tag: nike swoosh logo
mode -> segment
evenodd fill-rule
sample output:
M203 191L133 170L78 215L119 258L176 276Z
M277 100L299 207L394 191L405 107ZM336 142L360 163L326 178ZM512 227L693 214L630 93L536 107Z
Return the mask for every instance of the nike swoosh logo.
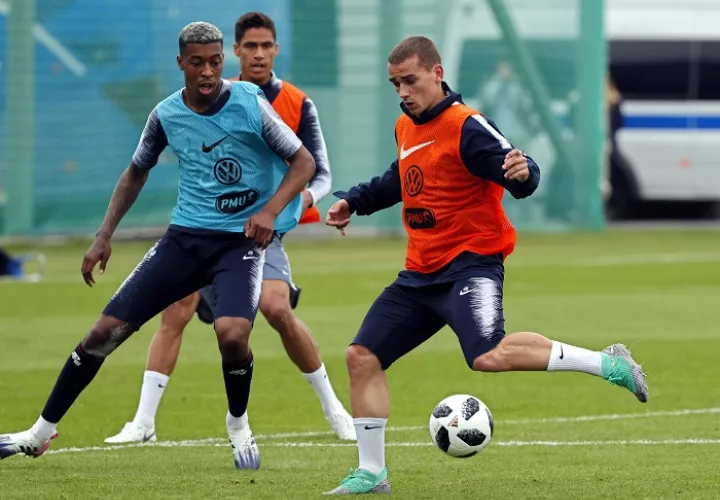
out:
M202 147L202 151L206 153L209 153L226 139L230 136L226 134L226 136L214 143L207 147L203 141Z
M463 296L474 291L476 289L472 289L470 290L461 290L459 294L461 296Z
M563 359L564 357L564 353L562 344L561 343L560 348L561 352L559 356L559 359Z
M426 142L412 147L406 150L404 148L404 143L401 147L400 156L401 161L405 159L413 153L425 147L434 143L436 141L432 141Z
M258 258L257 256L251 255L244 255L243 258L243 260L257 260Z
M370 426L366 425L365 428L365 430L369 430L378 429L382 428L384 426Z

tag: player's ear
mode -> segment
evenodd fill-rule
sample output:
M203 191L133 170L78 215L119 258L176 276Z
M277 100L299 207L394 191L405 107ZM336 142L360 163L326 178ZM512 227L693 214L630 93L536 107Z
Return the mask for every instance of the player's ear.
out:
M239 58L240 56L240 46L238 43L234 43L233 46L233 52L235 56Z
M177 61L178 68L182 71L184 70L183 67L183 60L181 55L178 55L176 59Z
M438 64L434 66L433 70L435 74L435 80L438 84L442 83L444 75L444 68L439 64Z

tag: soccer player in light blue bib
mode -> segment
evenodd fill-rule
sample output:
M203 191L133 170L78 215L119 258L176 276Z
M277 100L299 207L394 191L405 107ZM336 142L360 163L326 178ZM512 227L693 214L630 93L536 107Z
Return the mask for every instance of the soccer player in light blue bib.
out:
M221 79L223 64L223 36L217 27L200 21L186 26L180 34L177 62L185 77L185 87L159 103L150 115L130 166L121 176L109 204L105 219L83 261L82 274L89 287L94 284L93 270L98 262L103 273L111 252L110 241L115 229L138 195L162 151L169 148L179 160L178 200L168 229L114 294L97 322L68 359L37 423L28 431L0 436L0 459L20 453L39 457L57 435L55 427L86 386L92 381L107 356L151 318L176 301L205 286L213 286L215 323L229 408L226 423L237 469L257 469L260 463L258 449L248 423L247 410L253 367L249 339L260 296L265 250L275 236L295 228L301 214L301 193L315 172L314 158L276 113L257 85L245 82L232 82Z
M303 215L298 224L310 223L314 210L320 216L315 205L331 191L332 176L324 136L316 107L310 98L290 83L277 77L273 71L273 64L278 52L277 33L273 19L261 12L245 12L235 23L234 54L239 58L241 73L230 80L248 81L258 85L281 119L290 126L314 158L317 170L303 194ZM325 419L337 437L343 440L356 440L356 433L352 418L336 394L317 345L310 329L293 311L297 306L302 289L294 281L289 256L284 247L283 238L277 235L266 249L263 271L263 282L258 311L278 334L287 354L317 396ZM214 322L213 306L216 302L212 286L207 286L171 305L160 313L160 323L151 339L136 412L132 420L125 423L119 432L105 439L105 443L120 444L157 441L156 422L160 404L178 361L185 330L196 312L199 320L211 326Z

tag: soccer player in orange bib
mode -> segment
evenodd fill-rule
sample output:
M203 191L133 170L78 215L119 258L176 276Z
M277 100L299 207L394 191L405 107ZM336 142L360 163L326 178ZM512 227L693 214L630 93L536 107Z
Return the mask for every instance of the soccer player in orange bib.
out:
M513 147L489 118L463 104L461 96L450 89L444 81L440 55L434 43L425 37L409 37L396 46L388 57L388 76L400 97L402 113L396 123L397 158L383 175L334 195L342 199L329 209L325 222L343 234L353 214L368 215L402 202L402 217L408 237L406 265L394 283L387 287L370 308L347 352L352 408L359 450L359 467L329 494L391 493L385 461L385 429L391 405L385 371L401 357L413 350L447 325L456 333L467 363L472 370L486 372L527 371L574 371L594 375L629 390L642 402L647 402L648 392L644 374L623 344L615 344L599 352L551 340L539 334L528 332L505 335L502 302L505 258L514 250L516 234L501 205L505 189L515 198L527 198L537 189L541 173L534 160Z
M276 28L271 18L259 12L248 12L236 21L234 53L240 60L242 74L230 80L244 80L258 85L284 123L290 127L315 159L316 172L303 194L304 212L299 224L320 222L321 218L315 204L330 191L331 173L324 139L315 105L300 89L276 77L273 71L273 63L279 47L276 40ZM259 308L272 327L279 332L285 350L318 395L326 420L339 438L345 440L355 440L355 432L351 418L336 395L309 329L292 311L297 304L301 289L292 282L289 259L280 237L276 234L266 251ZM160 327L152 339L136 415L118 434L106 439L107 443L120 443L156 441L155 418L163 394L178 358L184 330L196 312L201 321L212 324L214 320L212 308L216 298L211 287L206 287L169 306L162 314ZM245 377L252 376L252 358L241 369Z

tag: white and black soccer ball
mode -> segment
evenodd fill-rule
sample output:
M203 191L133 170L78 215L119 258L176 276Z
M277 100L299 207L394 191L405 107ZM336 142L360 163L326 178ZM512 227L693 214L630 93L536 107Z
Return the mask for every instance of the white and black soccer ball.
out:
M493 417L487 406L478 398L468 395L453 395L444 399L435 407L430 416L429 427L430 434L433 441L441 451L453 457L462 458L470 457L482 451L491 441L494 429Z

